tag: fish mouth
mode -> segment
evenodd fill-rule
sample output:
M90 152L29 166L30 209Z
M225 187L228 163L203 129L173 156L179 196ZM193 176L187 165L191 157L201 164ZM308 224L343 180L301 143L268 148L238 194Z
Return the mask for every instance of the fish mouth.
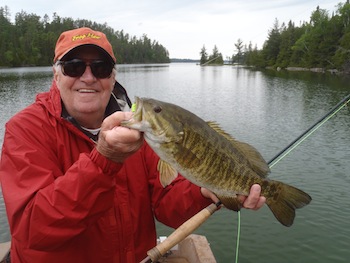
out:
M132 108L133 113L132 118L129 120L123 121L121 122L121 126L136 130L143 131L142 114L142 109L143 105L142 101L139 97L135 97L135 102L133 105L133 110Z
M135 110L133 115L133 119L136 121L141 122L142 120L142 112L143 104L142 100L138 97L135 97Z

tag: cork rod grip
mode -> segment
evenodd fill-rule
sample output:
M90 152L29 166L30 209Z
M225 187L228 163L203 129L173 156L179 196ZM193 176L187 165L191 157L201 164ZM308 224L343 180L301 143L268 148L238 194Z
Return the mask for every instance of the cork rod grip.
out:
M147 252L148 255L152 262L157 262L160 258L162 256L169 250L177 244L183 240L195 230L213 214L217 209L217 205L211 204L199 212L191 218L184 223L178 228L166 239L161 243Z

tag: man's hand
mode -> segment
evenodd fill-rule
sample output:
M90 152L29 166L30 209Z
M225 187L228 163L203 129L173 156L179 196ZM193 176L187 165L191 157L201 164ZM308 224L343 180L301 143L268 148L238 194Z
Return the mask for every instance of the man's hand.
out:
M120 126L121 121L129 120L132 116L132 112L124 112L118 111L109 116L103 121L96 148L100 153L109 159L115 162L121 163L128 157L134 153L142 146L143 140L142 134L138 131L134 130L124 127Z
M260 185L256 184L253 184L251 188L248 196L245 196L239 195L239 199L242 203L244 208L255 210L257 210L261 208L265 203L266 202L266 198L265 197L260 195L261 193L261 189Z
M260 195L261 193L261 189L260 185L256 184L253 184L251 188L248 196L239 195L238 198L241 202L244 208L248 209L257 210L261 208L265 203L266 202L266 198L265 197ZM212 199L213 203L217 203L219 200L214 193L205 188L201 188L201 192L204 197Z

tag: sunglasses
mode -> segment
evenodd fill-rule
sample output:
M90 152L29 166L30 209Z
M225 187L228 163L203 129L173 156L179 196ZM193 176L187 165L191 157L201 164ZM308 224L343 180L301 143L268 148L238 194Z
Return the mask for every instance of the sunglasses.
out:
M61 65L63 74L70 77L79 77L83 75L85 71L87 66L89 66L93 75L97 78L101 79L105 78L109 78L111 74L114 67L114 64L108 61L102 60L95 60L90 63L86 63L85 61L78 59L71 59L73 60L65 61L58 61L58 65Z

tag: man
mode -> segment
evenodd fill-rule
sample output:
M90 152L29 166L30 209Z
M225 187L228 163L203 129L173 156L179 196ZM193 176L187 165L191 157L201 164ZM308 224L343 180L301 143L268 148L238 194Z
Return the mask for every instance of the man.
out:
M199 188L180 176L172 184L165 188L161 186L158 176L157 165L159 159L144 141L141 133L120 126L121 121L131 119L132 113L121 111L122 102L116 96L117 89L114 66L116 62L111 45L103 33L86 28L80 28L62 33L56 44L53 70L54 78L50 91L38 95L35 102L14 116L6 125L0 168L0 178L12 237L11 262L139 262L156 243L154 216L163 223L175 228L206 206L218 198L206 189ZM248 198L241 196L244 208L259 209L265 202L264 197L260 197L260 186L254 185Z

